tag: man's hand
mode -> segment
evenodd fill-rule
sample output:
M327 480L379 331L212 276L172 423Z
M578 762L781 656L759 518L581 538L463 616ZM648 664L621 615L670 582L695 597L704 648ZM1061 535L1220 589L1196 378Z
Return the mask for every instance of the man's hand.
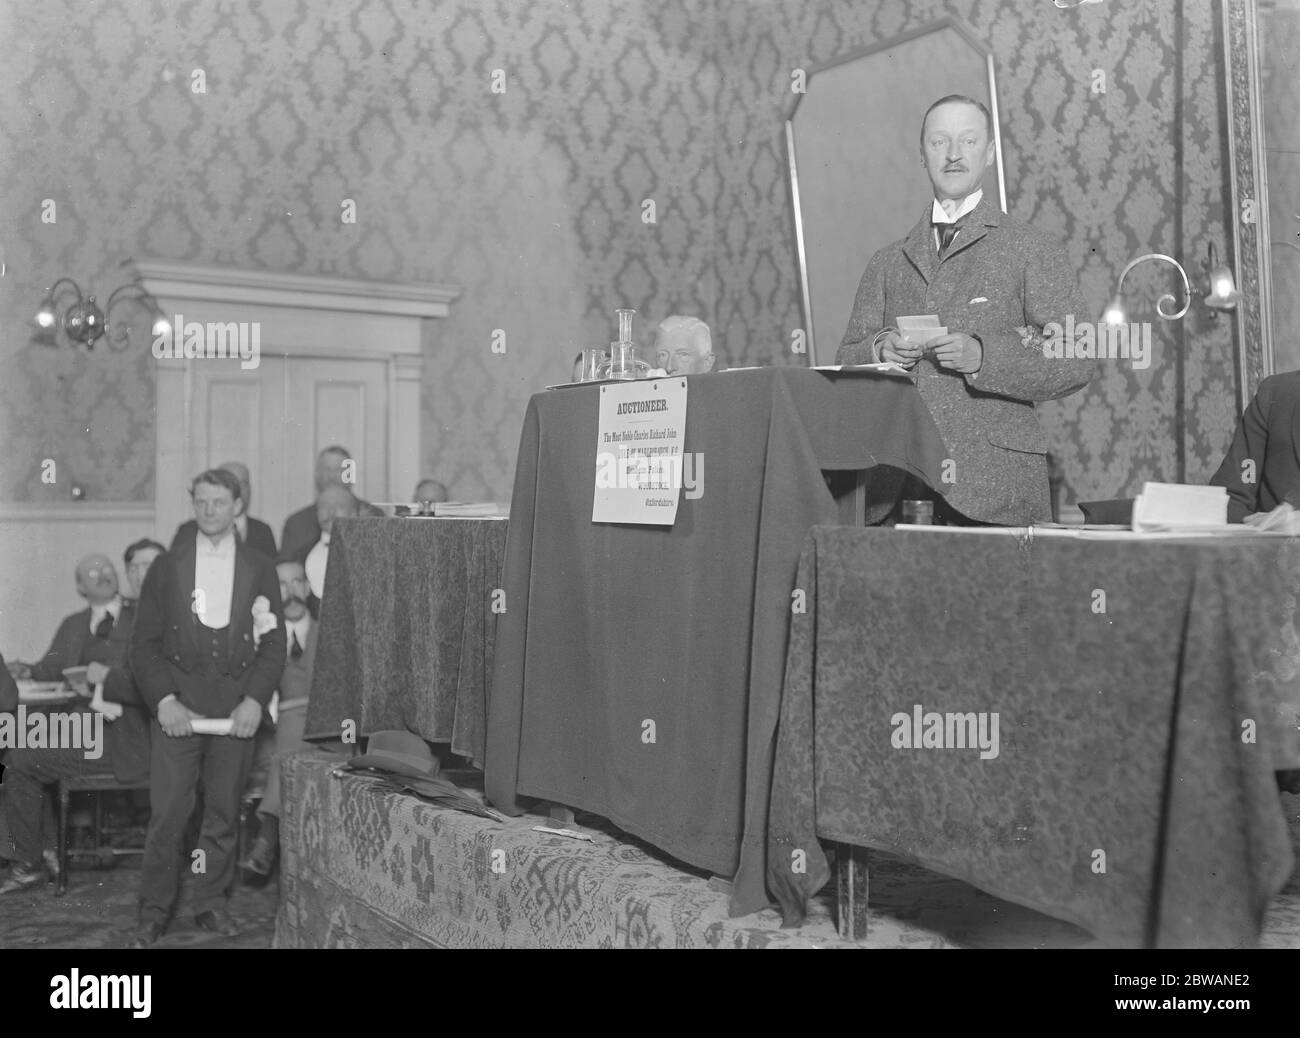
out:
M982 365L982 347L979 341L972 337L961 333L950 333L930 339L926 345L926 350L931 352L936 363L942 368L965 374L972 374L979 371Z
M922 345L907 342L898 331L890 331L881 342L879 350L882 361L895 363L909 369L915 365L922 355L923 349Z
M234 722L231 735L236 738L246 739L252 737L260 726L263 708L260 703L248 697L244 697L230 716Z
M171 698L166 700L159 705L157 717L159 723L165 734L173 738L190 736L193 734L190 724L190 718L199 716L181 703L178 699Z
M88 685L92 687L103 683L109 674L110 668L101 662L96 661L87 665L86 680Z

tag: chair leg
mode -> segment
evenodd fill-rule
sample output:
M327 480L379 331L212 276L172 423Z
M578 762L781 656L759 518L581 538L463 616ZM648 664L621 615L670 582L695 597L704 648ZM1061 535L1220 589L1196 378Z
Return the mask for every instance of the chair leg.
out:
M68 835L69 823L71 791L64 783L60 782L58 788L58 818L57 853L59 873L56 883L56 896L63 896L66 892L68 868L68 859L69 839Z

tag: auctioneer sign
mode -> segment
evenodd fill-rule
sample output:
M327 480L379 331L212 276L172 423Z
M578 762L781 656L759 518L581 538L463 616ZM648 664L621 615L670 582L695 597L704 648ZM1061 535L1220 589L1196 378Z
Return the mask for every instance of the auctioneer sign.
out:
M661 525L674 525L683 481L683 450L687 403L687 385L684 377L601 385L592 522Z

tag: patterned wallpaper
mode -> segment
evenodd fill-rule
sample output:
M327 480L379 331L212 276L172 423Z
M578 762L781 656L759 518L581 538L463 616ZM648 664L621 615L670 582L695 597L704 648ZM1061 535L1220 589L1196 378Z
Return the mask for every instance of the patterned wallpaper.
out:
M715 107L720 78L712 4L698 0L603 2L430 2L423 0L267 0L253 5L105 0L88 16L69 0L3 5L5 38L23 40L0 68L0 135L14 146L0 151L0 227L9 273L0 283L0 349L8 376L0 380L0 499L66 498L66 490L39 484L40 458L52 456L98 500L151 500L154 445L152 359L144 347L130 355L50 353L31 342L29 321L47 285L64 272L105 295L120 282L116 265L135 255L375 279L451 282L465 289L448 320L430 323L423 403L425 469L448 482L455 496L480 499L509 494L522 414L531 392L568 376L574 352L613 339L615 306L631 305L655 320L675 311L711 312L714 295ZM43 198L57 199L57 224L43 226L38 216ZM356 225L338 219L344 196L357 201ZM191 92L194 68L205 70L207 95ZM491 352L494 328L506 331L506 355ZM655 224L643 222L644 199L655 201Z
M151 500L154 440L152 360L147 353L52 356L30 341L30 314L50 280L65 272L107 295L121 260L138 255L363 278L450 282L465 287L448 320L430 323L424 403L425 466L465 498L508 493L523 406L534 389L566 376L573 353L611 338L614 306L629 304L654 319L678 310L709 319L722 363L788 363L789 331L801 322L782 128L791 72L952 12L968 20L997 53L1010 209L1064 237L1090 302L1100 311L1124 262L1139 251L1168 251L1196 265L1211 237L1223 251L1222 84L1217 5L1198 0L1088 6L1072 12L1006 0L881 0L596 0L463 3L443 0L267 0L247 6L154 0L103 0L87 18L68 0L4 7L0 28L16 45L1 69L0 233L9 274L0 281L0 437L0 500L42 499L39 459L53 455L100 500ZM1233 427L1231 328L1193 311L1185 325L1158 327L1153 366L1141 372L1113 362L1089 391L1043 409L1053 445L1065 468L1067 499L1133 493L1144 478L1177 478L1179 415L1185 428L1187 478L1204 478L1218 463ZM1149 265L1129 276L1136 318L1173 281ZM357 225L339 223L340 198L357 199ZM1088 93L1091 68L1107 69L1107 94ZM58 224L40 223L41 199L58 199ZM208 95L190 92L192 69L205 69ZM507 330L507 355L489 349L494 328ZM643 199L654 199L656 223L643 223ZM492 93L492 70L503 70L505 93Z
M894 0L865 4L844 0L759 0L729 5L722 19L722 45L736 74L727 78L721 98L718 319L728 344L747 343L749 362L791 363L786 344L801 320L793 225L789 213L784 140L776 132L788 104L790 73L953 14L967 21L994 52L997 69L1009 211L1059 235L1077 268L1085 296L1100 315L1127 260L1143 252L1165 252L1182 258L1194 280L1209 239L1223 256L1227 186L1221 121L1225 116L1218 5L1206 0L1157 0L1139 5L1112 2L1063 12L1049 2ZM1168 324L1155 317L1153 303L1163 291L1181 292L1170 267L1150 262L1134 270L1125 283L1131 320L1155 321L1151 367L1134 371L1127 362L1108 362L1088 391L1039 408L1052 448L1064 471L1063 501L1132 495L1146 479L1178 480L1180 403L1185 427L1186 479L1205 480L1221 461L1235 425L1232 322L1210 322L1194 306L1185 323ZM1106 93L1090 92L1095 67L1106 72Z

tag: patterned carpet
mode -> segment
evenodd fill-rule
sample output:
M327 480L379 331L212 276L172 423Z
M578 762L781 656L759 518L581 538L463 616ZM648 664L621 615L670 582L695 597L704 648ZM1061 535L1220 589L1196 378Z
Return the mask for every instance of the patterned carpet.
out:
M385 946L432 947L441 943L417 934L439 932L448 945L548 944L523 937L535 924L554 946L572 946L579 931L586 931L592 946L801 947L847 947L834 933L829 896L823 892L806 927L780 931L778 914L772 910L734 921L726 916L727 894L711 887L704 875L681 869L649 848L579 816L583 829L595 836L596 845L531 832L538 818L513 819L503 826L418 803L390 804L386 831L372 814L371 847L405 832L404 816L418 822L420 834L433 838L452 829L485 831L511 861L523 862L519 848L533 847L580 900L542 920L537 893L549 887L546 866L517 875L516 907L498 897L487 912L470 894L474 873L450 857L418 863L415 843L395 859L366 861L382 875L394 868L421 877L424 911L394 902L381 911L334 905L333 919L305 920L327 872L349 883L357 881L341 861L321 858L282 883L276 877L259 889L241 885L230 907L243 932L235 939L218 938L196 929L184 903L159 947L264 948L272 946L278 907L281 911L279 946L371 946L382 935ZM1047 948L1088 946L1089 935L1071 926L985 895L966 885L882 855L872 864L872 927L863 947ZM92 948L121 946L132 931L139 878L138 858L124 858L113 869L95 870L86 858L72 871L67 896L55 899L52 887L0 898L0 947ZM1300 870L1270 908L1260 943L1265 948L1300 948ZM1283 798L1296 848L1300 856L1300 796ZM366 790L367 781L351 778L353 811L382 795ZM611 912L623 921L616 932L600 933L599 916ZM511 910L535 917L526 926L509 922ZM439 906L443 922L430 922L428 907ZM619 915L616 905L633 906Z

